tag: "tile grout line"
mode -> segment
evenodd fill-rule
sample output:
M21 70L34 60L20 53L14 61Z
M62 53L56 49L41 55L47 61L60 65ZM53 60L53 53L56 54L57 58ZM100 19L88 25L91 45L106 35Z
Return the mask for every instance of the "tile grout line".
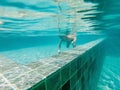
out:
M6 82L7 84L8 82L8 86L9 85L14 89L18 88L16 87L14 87L13 84L11 84L9 80L5 78L3 74L0 73L0 75ZM15 84L15 86L16 86L16 85Z

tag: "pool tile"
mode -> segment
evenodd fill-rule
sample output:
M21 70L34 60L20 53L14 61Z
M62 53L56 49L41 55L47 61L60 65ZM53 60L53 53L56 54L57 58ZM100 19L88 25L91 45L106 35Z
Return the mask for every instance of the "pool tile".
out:
M76 59L72 61L71 64L70 69L71 67L70 71L70 74L71 76L75 74L77 71L77 59Z
M60 58L57 59L53 61L49 62L49 64L56 66L61 67L67 64L68 62L66 60L62 59L58 59Z
M32 87L27 90L46 90L45 81L45 79L41 81Z
M30 71L32 72L28 72L28 73L23 75L19 77L14 79L15 80L11 80L12 85L13 84L17 84L16 85L20 90L24 90L29 88L36 84L37 83L44 79L44 76L40 75L39 73L35 71Z
M24 66L16 66L18 67L13 67L12 69L4 71L3 74L8 80L11 80L17 77L18 77L23 74L30 71L31 70Z
M59 69L58 71L53 73L53 74L46 78L46 80L47 90L59 90L59 89L61 85L60 71Z
M34 69L45 64L45 62L37 61L38 62L33 62L27 65L25 65L32 69Z
M71 76L70 82L70 86L71 90L72 90L73 86L74 87L76 83L76 81L78 81L77 75L75 74L72 78Z
M61 54L57 56L58 55L54 56L56 55L52 56L53 57L57 59L63 60L69 62L72 60L74 60L72 59L76 57L74 56L73 55L66 52L65 52L61 53Z
M59 69L61 67L54 66L50 64L47 64L40 66L38 68L34 69L41 74L46 77Z
M12 68L18 65L18 64L7 58L1 55L0 56L0 73L4 73L3 72Z
M67 64L67 65L61 68L61 73L62 85L64 85L70 78L70 66L71 68L70 64Z
M3 77L1 75L0 77L0 85L5 84L7 83Z
M12 86L8 85L4 84L6 85L0 85L0 90L15 90Z

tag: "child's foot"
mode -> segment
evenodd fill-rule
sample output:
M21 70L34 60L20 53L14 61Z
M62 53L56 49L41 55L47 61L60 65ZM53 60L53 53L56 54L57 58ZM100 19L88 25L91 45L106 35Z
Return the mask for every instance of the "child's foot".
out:
M74 42L72 42L73 48L76 47L76 43Z

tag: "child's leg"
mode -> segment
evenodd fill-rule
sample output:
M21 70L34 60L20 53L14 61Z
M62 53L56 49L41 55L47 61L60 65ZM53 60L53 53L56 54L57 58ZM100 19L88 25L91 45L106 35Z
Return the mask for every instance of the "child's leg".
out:
M76 37L74 37L72 43L73 47L76 47Z

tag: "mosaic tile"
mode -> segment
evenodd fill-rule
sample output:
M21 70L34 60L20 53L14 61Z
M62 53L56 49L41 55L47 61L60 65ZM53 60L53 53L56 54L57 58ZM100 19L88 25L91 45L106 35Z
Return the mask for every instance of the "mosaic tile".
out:
M0 77L0 86L2 84L6 84L6 83L5 79L1 76Z
M52 62L51 62L48 64L54 65L60 67L61 67L67 64L68 63L63 60L57 60Z
M65 53L61 53L61 54L57 56L58 55L51 56L57 59L61 59L66 61L67 60L71 61L71 59L72 61L75 57L68 53L64 52Z
M46 90L45 84L45 80L43 80L41 81L32 87L27 90Z
M18 90L18 87L17 89L15 84L6 83L2 83L4 84L0 84L0 90Z
M70 86L71 90L72 90L72 89L75 85L78 80L76 73L72 78L71 76L70 82Z
M18 65L19 64L17 64L11 60L10 60L7 58L0 55L0 71L1 73L14 67Z
M75 74L77 71L77 61L79 60L76 59L72 61L71 64L70 69L71 67L70 71L71 69L70 74L71 76Z
M65 66L61 68L61 73L62 85L67 82L70 78L70 66L71 68L70 64L69 64L65 65Z
M25 65L32 69L34 69L45 64L45 62L44 62L38 61L40 62L33 62L27 65Z
M60 67L54 66L50 64L45 64L47 65L39 66L38 68L34 69L41 74L46 77L51 74L60 69Z
M14 88L8 85L3 85L1 86L0 84L0 90L16 90Z
M43 77L45 76L40 75L39 73L35 71L32 71L19 77L13 80L11 80L12 85L13 84L17 84L16 85L20 90L24 90L29 88L36 84L45 78Z
M24 66L16 66L18 67L13 67L12 69L4 71L3 74L8 80L10 80L14 79L19 76L31 70Z
M59 69L58 71L54 73L48 77L47 78L46 80L47 90L59 90L59 89L61 85L60 71Z

